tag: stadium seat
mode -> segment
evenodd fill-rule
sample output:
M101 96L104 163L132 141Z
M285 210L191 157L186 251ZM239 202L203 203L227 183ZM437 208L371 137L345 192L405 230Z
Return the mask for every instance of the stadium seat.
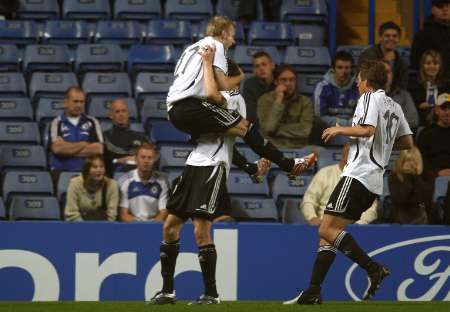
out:
M314 94L315 86L316 88L317 83L323 79L323 74L306 73L302 73L298 75L297 76L297 83L299 92L303 94L310 95Z
M327 71L331 65L331 61L329 53L327 47L305 47L289 46L286 50L285 59L285 63L292 65L298 72L303 73L323 73Z
M19 51L15 45L7 44L0 44L0 72L16 72L21 70L20 66L20 62L21 58L19 52Z
M169 168L166 170L168 179L170 184L172 188L172 190L175 185L175 179L179 177L182 174L183 170L178 168Z
M32 107L28 98L0 98L0 120L11 121L20 121L18 120L33 121L33 111Z
M321 149L320 148L311 146L305 146L305 147L298 149L292 149L284 148L280 149L280 150L286 158L300 158L308 155L313 152L317 152ZM271 171L269 172L270 176L275 176L280 173L284 173L277 165L273 163ZM312 168L302 172L302 175L313 175L316 168Z
M41 98L37 103L36 110L36 120L39 124L51 121L55 117L61 115L64 111L64 102L63 98L59 99Z
M30 97L33 103L37 103L40 98L63 98L65 92L69 87L79 85L75 74L70 72L71 73L33 73L31 79L30 86L29 84L30 92Z
M303 213L300 211L300 207L301 199L295 198L287 198L283 201L281 209L281 221L282 223L293 224L307 224L307 222L304 217Z
M60 15L58 0L21 0L20 2L21 4L17 14L20 19L46 20L51 19L58 19Z
M136 99L139 104L144 102L145 99L149 97L159 99L167 96L167 93L172 83L174 78L172 73L139 73L136 78L134 94Z
M217 2L216 9L216 13L217 15L226 16L233 20L239 20L240 15L239 10L240 3L246 0L218 0ZM256 20L261 20L263 15L263 9L260 1L255 1L257 6L256 13Z
M33 44L37 42L38 38L38 29L34 21L8 20L0 20L0 44L15 44L20 45Z
M229 174L227 181L227 187L229 194L234 195L244 195L257 196L268 197L270 193L269 192L269 187L268 182L266 177L261 184L254 183L246 172L240 170L232 169Z
M168 114L167 112L166 97L162 97L146 96L143 101L141 111L141 120L143 125L146 125L152 119L163 119L167 120Z
M27 97L27 91L24 77L22 73L0 73L0 97Z
M109 115L108 117L110 107L112 102L112 99L108 97L94 97L89 103L88 114L95 117L100 120L109 120ZM133 98L122 98L127 103L129 115L130 122L135 122L138 118L137 114L137 110L135 102Z
M349 139L348 137L344 136L334 136L336 137L331 138L326 144L327 147L331 146L332 147L341 147L348 143Z
M25 49L24 59L23 66L23 70L28 74L39 71L42 72L53 72L51 71L67 72L72 70L72 64L70 59L68 47L64 45L27 45Z
M286 174L282 173L277 175L273 183L273 187L272 191L273 193L273 197L278 203L282 203L284 198L302 198L305 193L308 186L312 179L312 176L299 176L294 180L290 180Z
M239 153L244 156L247 160L248 162L253 163L259 160L261 157L256 154L252 149L247 146L245 146L237 145L236 147ZM232 165L232 168L238 168L234 165Z
M160 170L164 170L177 168L180 169L185 167L185 163L186 159L194 148L192 145L184 144L165 144L160 147Z
M22 169L27 170L34 169L47 170L47 154L42 145L32 145L28 146L24 145L3 145L1 157L2 161L1 163L2 169L15 170Z
M81 44L77 46L75 62L75 69L78 74L82 75L89 71L102 71L119 72L124 70L124 58L120 46L112 44Z
M276 47L272 46L251 46L239 45L235 47L233 54L233 59L237 62L244 72L252 72L252 56L257 52L262 50L267 52L271 56L274 63L276 64L280 64L281 58L279 53Z
M9 209L9 220L60 220L60 209L58 201L56 197L44 196L14 196L11 202Z
M6 172L3 181L3 198L5 199L5 203L10 203L11 199L14 195L53 195L53 185L51 177L49 172L45 171L30 171L23 170L19 171L10 171Z
M326 22L328 13L326 0L305 0L301 1L297 0L282 0L280 12L280 17L282 21L294 23L309 22Z
M137 21L98 21L97 23L95 35L94 40L97 43L115 44L119 44L124 46L128 46L134 44L139 44L142 39L142 35L141 31L140 26Z
M318 168L319 170L327 166L334 165L338 163L341 160L342 156L342 149L332 148L326 148L322 150L321 149L317 162Z
M182 132L174 127L171 122L167 121L159 120L152 120L152 121L148 128L147 132L149 135L151 141L156 144L167 143L187 143L190 139L190 135L186 133Z
M231 216L239 221L270 221L274 222L278 221L277 209L274 202L272 198L248 197L231 197Z
M212 4L210 0L191 0L187 1L173 0L166 0L165 9L165 16L167 19L186 20L197 22L204 20L208 20L212 17L213 13L213 9Z
M186 44L191 43L192 39L192 32L190 23L188 21L166 20L151 20L148 24L147 31L146 42L150 44L167 44L182 45Z
M131 122L130 125L130 129L137 132L144 134L145 132L143 125L139 122ZM112 128L112 122L109 120L103 120L99 122L101 123L100 124L102 131L104 131L108 130Z
M157 19L161 17L161 0L116 0L114 4L114 18L120 20L132 20L147 21L151 19Z
M82 84L82 88L85 92L88 98L88 102L94 97L98 96L107 97L113 99L119 97L130 97L132 93L131 88L131 83L129 79L128 74L124 73L94 73L88 72L84 77Z
M173 72L174 65L176 60L175 55L175 48L171 45L136 45L131 47L128 56L128 72L133 75L139 72L144 71L152 71Z
M252 22L248 33L249 41L249 45L266 45L271 46L284 47L293 44L294 42L292 26L288 23L270 22Z
M53 20L50 20L45 22L44 29L44 33L42 38L42 42L48 44L63 44L74 45L78 44L87 43L90 41L90 34L88 24L84 21Z
M6 218L6 212L4 204L2 197L0 197L0 220L5 220Z
M355 64L358 64L359 58L362 52L366 49L370 47L369 45L341 45L337 47L337 51L345 51L349 52L352 56Z
M80 172L70 172L64 171L59 175L57 185L57 196L58 200L62 206L65 206L65 202L67 190L71 179L76 176L80 176Z
M40 142L39 129L37 123L33 122L19 122L21 121L14 122L6 121L2 121L0 124L0 144L39 144Z
M110 11L109 0L71 0L69 1L64 1L62 8L62 14L64 19L73 19L89 20L110 19Z
M299 24L293 26L294 36L296 43L300 46L325 46L326 38L326 30L324 25L312 24Z

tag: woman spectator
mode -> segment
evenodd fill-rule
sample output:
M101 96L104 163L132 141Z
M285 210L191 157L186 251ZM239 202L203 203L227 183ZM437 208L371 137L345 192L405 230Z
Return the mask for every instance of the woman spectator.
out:
M98 220L116 221L119 197L119 191L117 182L105 176L105 167L104 162L101 156L94 156L87 158L83 167L81 176L74 177L70 182L67 193L67 200L65 208L65 219L69 221Z

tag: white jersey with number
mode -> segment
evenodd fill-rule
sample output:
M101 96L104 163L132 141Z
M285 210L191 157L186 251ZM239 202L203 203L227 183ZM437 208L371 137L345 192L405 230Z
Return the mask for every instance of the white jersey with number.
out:
M228 72L225 50L223 44L212 37L209 36L202 39L185 49L178 61L176 65L174 73L175 79L169 90L167 98L167 110L169 111L172 107L172 103L190 97L205 98L205 92L203 78L203 67L202 58L198 51L205 46L215 46L216 50L214 57L213 66L223 71L226 76Z
M387 96L383 90L378 90L375 92L369 92L365 93L359 98L352 122L353 126L360 125L370 125L376 128L373 136L365 138L365 137L350 138L350 148L347 163L343 171L342 176L347 176L355 178L363 184L370 192L381 195L383 188L383 176L385 169L388 164L394 143L398 137L412 134L404 115L400 105Z
M208 134L206 135L202 135L197 141L198 143L196 147L190 154L186 162L187 165L198 166L216 166L220 164L224 164L227 170L227 176L231 166L233 154L233 148L235 141L235 136L226 136L215 134ZM227 109L232 110L238 110L241 116L245 118L246 115L245 102L239 91L227 91L220 92L227 102Z

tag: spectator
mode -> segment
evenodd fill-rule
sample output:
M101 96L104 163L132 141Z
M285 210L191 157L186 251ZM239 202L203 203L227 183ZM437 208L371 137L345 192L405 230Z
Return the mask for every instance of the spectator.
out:
M298 93L297 88L296 71L291 65L283 65L276 74L275 81L276 88L260 97L257 108L260 125L263 136L271 141L277 148L300 148L308 144L308 139L312 129L313 123L313 105L310 99Z
M400 105L402 109L406 119L411 129L416 129L419 125L419 116L416 107L412 98L409 92L399 87L392 84L393 80L393 75L390 64L386 61L384 62L387 73L387 80L386 91L387 95Z
M334 126L337 122L342 125L351 125L353 114L359 95L358 89L355 80L352 74L353 59L351 54L345 51L338 51L335 56L332 64L332 68L324 75L324 79L317 84L314 93L314 99L315 115L319 116L328 121L328 124Z
M17 10L19 9L21 4L19 0L9 0L5 1L0 1L0 20L7 19L11 19L15 18Z
M119 197L119 192L117 182L105 176L105 168L103 158L99 155L88 157L83 166L81 176L73 177L70 182L67 193L67 199L65 209L65 220L70 221L99 220L115 221L117 216L117 212Z
M427 50L422 55L417 79L410 80L408 89L412 96L419 113L420 125L430 125L432 121L432 108L436 105L438 93L439 94L444 92L444 84L442 76L443 75L442 60L440 53L433 50Z
M430 183L426 183L421 175L423 170L423 163L421 154L418 148L415 146L409 150L401 150L399 159L396 162L394 169L389 176L389 188L392 200L392 209L393 213L392 218L392 222L403 224L428 224L427 212L430 213L431 202L432 198L432 188L430 189Z
M154 166L159 158L159 153L157 149L153 144L147 143L142 143L137 149L135 159L137 168L122 177L119 183L121 192L120 209L120 219L125 222L154 220L155 221L164 221L168 214L166 207L167 201L169 194L169 183L165 174L154 170Z
M105 145L105 151L104 156L106 167L106 172L109 177L113 177L114 173L117 171L127 172L135 168L135 156L136 148L143 143L148 141L144 134L134 131L130 128L128 107L126 102L122 99L116 99L111 104L109 111L109 116L113 124L113 127L103 133Z
M300 205L300 209L308 223L311 225L320 225L324 211L332 192L339 180L343 169L346 164L349 150L349 143L343 146L342 157L339 163L325 167L319 170L313 178L308 187L305 193L302 201ZM378 202L376 199L371 207L362 214L360 219L355 223L362 224L367 224L376 220L378 215L377 212Z
M64 112L59 116L53 119L50 126L49 133L49 144L51 152L50 159L50 166L55 185L61 171L80 171L87 157L103 154L103 138L99 122L93 117L84 114L85 104L85 95L81 88L77 87L71 87L65 92L64 101Z
M359 66L365 59L378 59L387 61L391 66L393 70L393 80L392 84L393 88L399 87L403 89L407 89L408 75L408 65L402 60L398 51L397 50L401 34L401 29L395 22L390 21L382 24L379 28L379 43L363 51L359 59Z
M245 80L243 87L243 95L246 105L246 113L247 117L246 119L253 123L257 122L258 118L257 113L257 103L260 97L264 94L275 89L274 76L275 65L270 55L264 51L258 51L252 57L252 63L254 76Z
M425 128L420 134L418 141L418 146L422 154L424 161L424 173L427 177L432 178L439 176L450 176L450 94L444 93L439 95L434 111L437 117L437 122L434 124Z
M411 52L411 66L418 71L423 52L429 50L435 50L441 53L443 64L442 66L444 71L443 78L448 87L450 79L450 0L432 0L431 16L425 22L422 29L416 33L413 42Z

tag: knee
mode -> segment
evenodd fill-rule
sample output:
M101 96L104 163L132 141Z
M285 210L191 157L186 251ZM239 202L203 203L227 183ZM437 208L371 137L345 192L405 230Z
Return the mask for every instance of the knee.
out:
M210 235L208 230L202 227L195 227L194 230L194 234L197 245L200 246L201 246L213 243L211 241Z

